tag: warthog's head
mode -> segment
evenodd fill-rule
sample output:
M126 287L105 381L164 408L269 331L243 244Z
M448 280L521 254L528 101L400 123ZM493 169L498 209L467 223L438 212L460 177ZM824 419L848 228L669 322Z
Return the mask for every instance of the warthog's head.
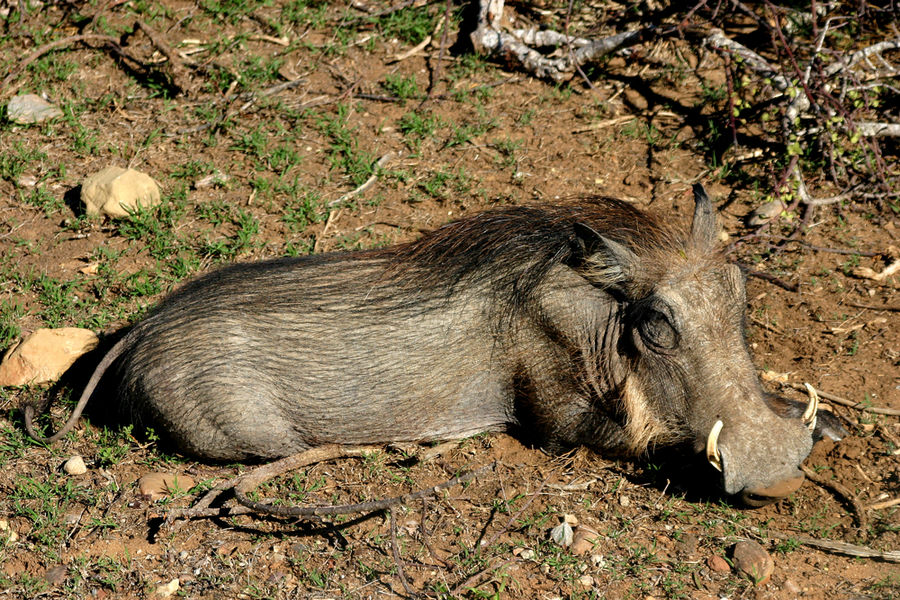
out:
M585 268L587 274L618 298L623 314L617 352L624 376L623 393L626 433L633 448L640 450L653 443L689 439L721 474L726 493L740 495L748 504L759 505L784 497L798 489L804 478L799 466L811 450L816 407L811 407L802 418L784 418L775 413L768 404L748 352L743 333L746 298L743 275L737 266L725 262L716 250L718 229L712 204L701 186L695 186L695 210L689 239L675 250L670 244L651 241L643 248L640 232L620 243L598 233Z

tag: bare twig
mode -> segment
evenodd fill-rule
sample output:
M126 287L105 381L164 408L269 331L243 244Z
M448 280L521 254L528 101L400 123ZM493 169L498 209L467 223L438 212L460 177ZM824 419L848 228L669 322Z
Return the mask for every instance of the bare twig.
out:
M49 52L62 47L77 43L98 42L119 46L119 38L111 36L96 34L84 34L65 37L40 46L19 63L15 68L11 69L0 85L0 98L11 93L9 86L25 69L30 64Z
M234 487L235 496L239 503L259 513L290 517L305 517L356 513L377 512L424 497L435 495L443 490L466 482L494 468L496 463L492 463L429 488L391 498L344 505L333 505L309 507L275 505L251 500L247 495L254 489L268 480L290 470L325 460L344 457L359 457L378 448L369 447L351 448L333 445L315 448L257 468L244 476Z
M865 507L868 510L880 510L898 505L900 505L900 497L896 498L871 504Z
M747 276L749 276L761 279L788 291L795 293L799 291L799 286L796 284L788 283L773 275L753 269L741 263L737 263L743 272L744 271Z
M880 551L868 547L831 540L819 540L803 534L767 530L763 531L753 528L760 536L784 540L795 540L802 544L829 552L841 555L865 558L872 558L889 562L900 562L900 551Z
M179 89L183 94L188 94L192 87L190 74L176 51L154 30L138 19L134 26L136 30L139 29L145 33L152 43L168 60L169 70L173 85Z
M401 583L408 594L412 597L416 597L417 594L408 581L404 572L402 562L399 551L396 534L396 525L395 510L389 510L390 520L390 529L392 554L397 571L397 574L400 579Z
M373 174L362 184L353 190L332 201L328 202L328 206L336 206L363 193L373 186L380 174L380 170L391 160L395 157L395 153L389 152L376 161L373 166Z
M858 526L858 530L862 533L866 533L868 526L868 518L864 509L857 496L844 486L837 481L823 476L805 465L801 465L801 469L808 479L819 485L828 489L834 494L841 498L845 503L849 505L853 513Z
M569 37L555 32L541 32L534 30L515 30L511 32L501 31L500 24L504 4L503 0L479 0L478 28L470 35L476 51L485 54L493 54L510 63L518 65L541 78L547 78L560 82L571 77L578 66L588 63L614 51L641 42L654 29L648 28L616 34L597 40L580 39L570 40ZM548 58L532 48L529 42L539 46L550 44L571 43L575 48L573 52L558 58Z
M838 404L874 414L879 414L895 416L900 416L900 410L895 409L869 406L863 403L852 401L818 389L816 389L816 393L822 398ZM790 383L789 386L800 391L807 391L804 385Z

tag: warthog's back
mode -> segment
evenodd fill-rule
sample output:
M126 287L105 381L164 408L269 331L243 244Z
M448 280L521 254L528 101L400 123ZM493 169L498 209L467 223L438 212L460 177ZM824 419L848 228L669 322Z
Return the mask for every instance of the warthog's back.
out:
M186 452L226 460L277 457L323 443L359 443L460 437L500 426L509 420L502 401L509 383L503 380L502 360L492 353L491 331L486 327L483 302L444 303L439 311L425 301L402 307L379 289L385 258L369 254L347 254L320 258L287 259L229 267L195 281L164 302L149 319L137 325L130 348L119 359L120 404L132 420L156 427Z

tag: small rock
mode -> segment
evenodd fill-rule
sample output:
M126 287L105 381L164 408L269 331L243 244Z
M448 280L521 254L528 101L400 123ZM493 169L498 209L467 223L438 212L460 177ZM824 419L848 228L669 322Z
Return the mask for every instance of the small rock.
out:
M600 537L598 532L586 526L583 525L578 527L574 534L571 546L569 548L570 553L577 556L585 554L595 548L596 544Z
M631 502L628 496L622 495L620 495L618 499L619 504L624 507L628 507L629 506Z
M81 197L88 215L104 214L114 218L127 217L129 212L158 205L161 201L159 186L151 177L139 171L113 166L109 166L90 176L82 184Z
M783 589L788 592L794 596L798 596L802 591L799 585L792 580L788 579L784 581Z
M154 502L164 498L170 496L178 491L184 492L192 488L195 484L192 478L184 475L178 475L167 473L156 473L145 474L138 483L138 494L152 502Z
M179 590L180 586L180 582L178 578L176 578L167 583L159 585L155 590L155 594L161 597L169 597L175 594Z
M96 347L98 342L98 337L91 330L75 328L60 328L58 329L39 329L27 336L7 351L0 366L0 386L15 386L46 383L56 381L80 356Z
M730 572L731 568L729 564L723 557L716 555L707 558L707 564L712 571L721 573Z
M591 555L590 559L592 564L596 567L602 568L606 566L606 561L604 556L600 553L596 553Z
M50 584L55 586L63 584L67 578L67 567L64 565L56 565L47 570L43 578Z
M194 189L202 189L212 187L223 187L232 177L217 170L212 173L195 181L193 185Z
M578 581L582 586L587 587L591 587L595 584L594 578L590 575L585 575L580 576Z
M65 525L69 526L73 526L79 523L83 515L83 510L76 510L65 513L62 518Z
M0 538L5 537L5 542L8 544L12 544L18 540L18 535L15 531L10 528L8 521L4 520L0 520Z
M525 560L531 560L535 558L536 554L534 550L529 548L517 548L513 550L513 554Z
M642 111L648 109L648 100L639 92L632 88L626 88L623 95L624 95L625 101L638 111Z
M11 98L7 106L7 116L10 121L19 124L26 124L39 123L54 118L64 116L61 109L43 98L35 94L23 94Z
M571 545L573 540L573 528L566 522L564 521L550 531L550 537L558 546L567 547Z
M36 176L30 175L21 175L16 181L16 185L20 187L36 187L38 180Z
M82 457L77 455L76 455L69 458L65 463L63 467L65 472L71 475L80 475L87 472L87 468Z
M579 523L577 516L570 514L564 514L563 518L564 522L568 523L572 527L577 527Z
M766 583L774 570L774 561L765 549L759 543L752 541L741 541L736 544L733 549L733 558L736 569L748 576L755 585Z

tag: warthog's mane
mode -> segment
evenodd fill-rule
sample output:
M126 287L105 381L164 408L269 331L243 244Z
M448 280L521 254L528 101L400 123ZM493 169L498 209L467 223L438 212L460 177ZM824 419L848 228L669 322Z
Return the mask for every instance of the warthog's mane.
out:
M603 196L569 204L540 206L514 206L495 209L445 225L412 242L376 252L388 262L377 288L386 289L398 285L413 296L435 299L465 292L469 286L489 288L500 303L515 309L527 307L540 285L555 266L562 264L588 269L597 265L580 265L585 258L583 241L578 238L576 224L588 227L603 236L625 245L638 255L650 257L674 253L685 254L685 236L681 230L653 215L641 211L623 201Z

